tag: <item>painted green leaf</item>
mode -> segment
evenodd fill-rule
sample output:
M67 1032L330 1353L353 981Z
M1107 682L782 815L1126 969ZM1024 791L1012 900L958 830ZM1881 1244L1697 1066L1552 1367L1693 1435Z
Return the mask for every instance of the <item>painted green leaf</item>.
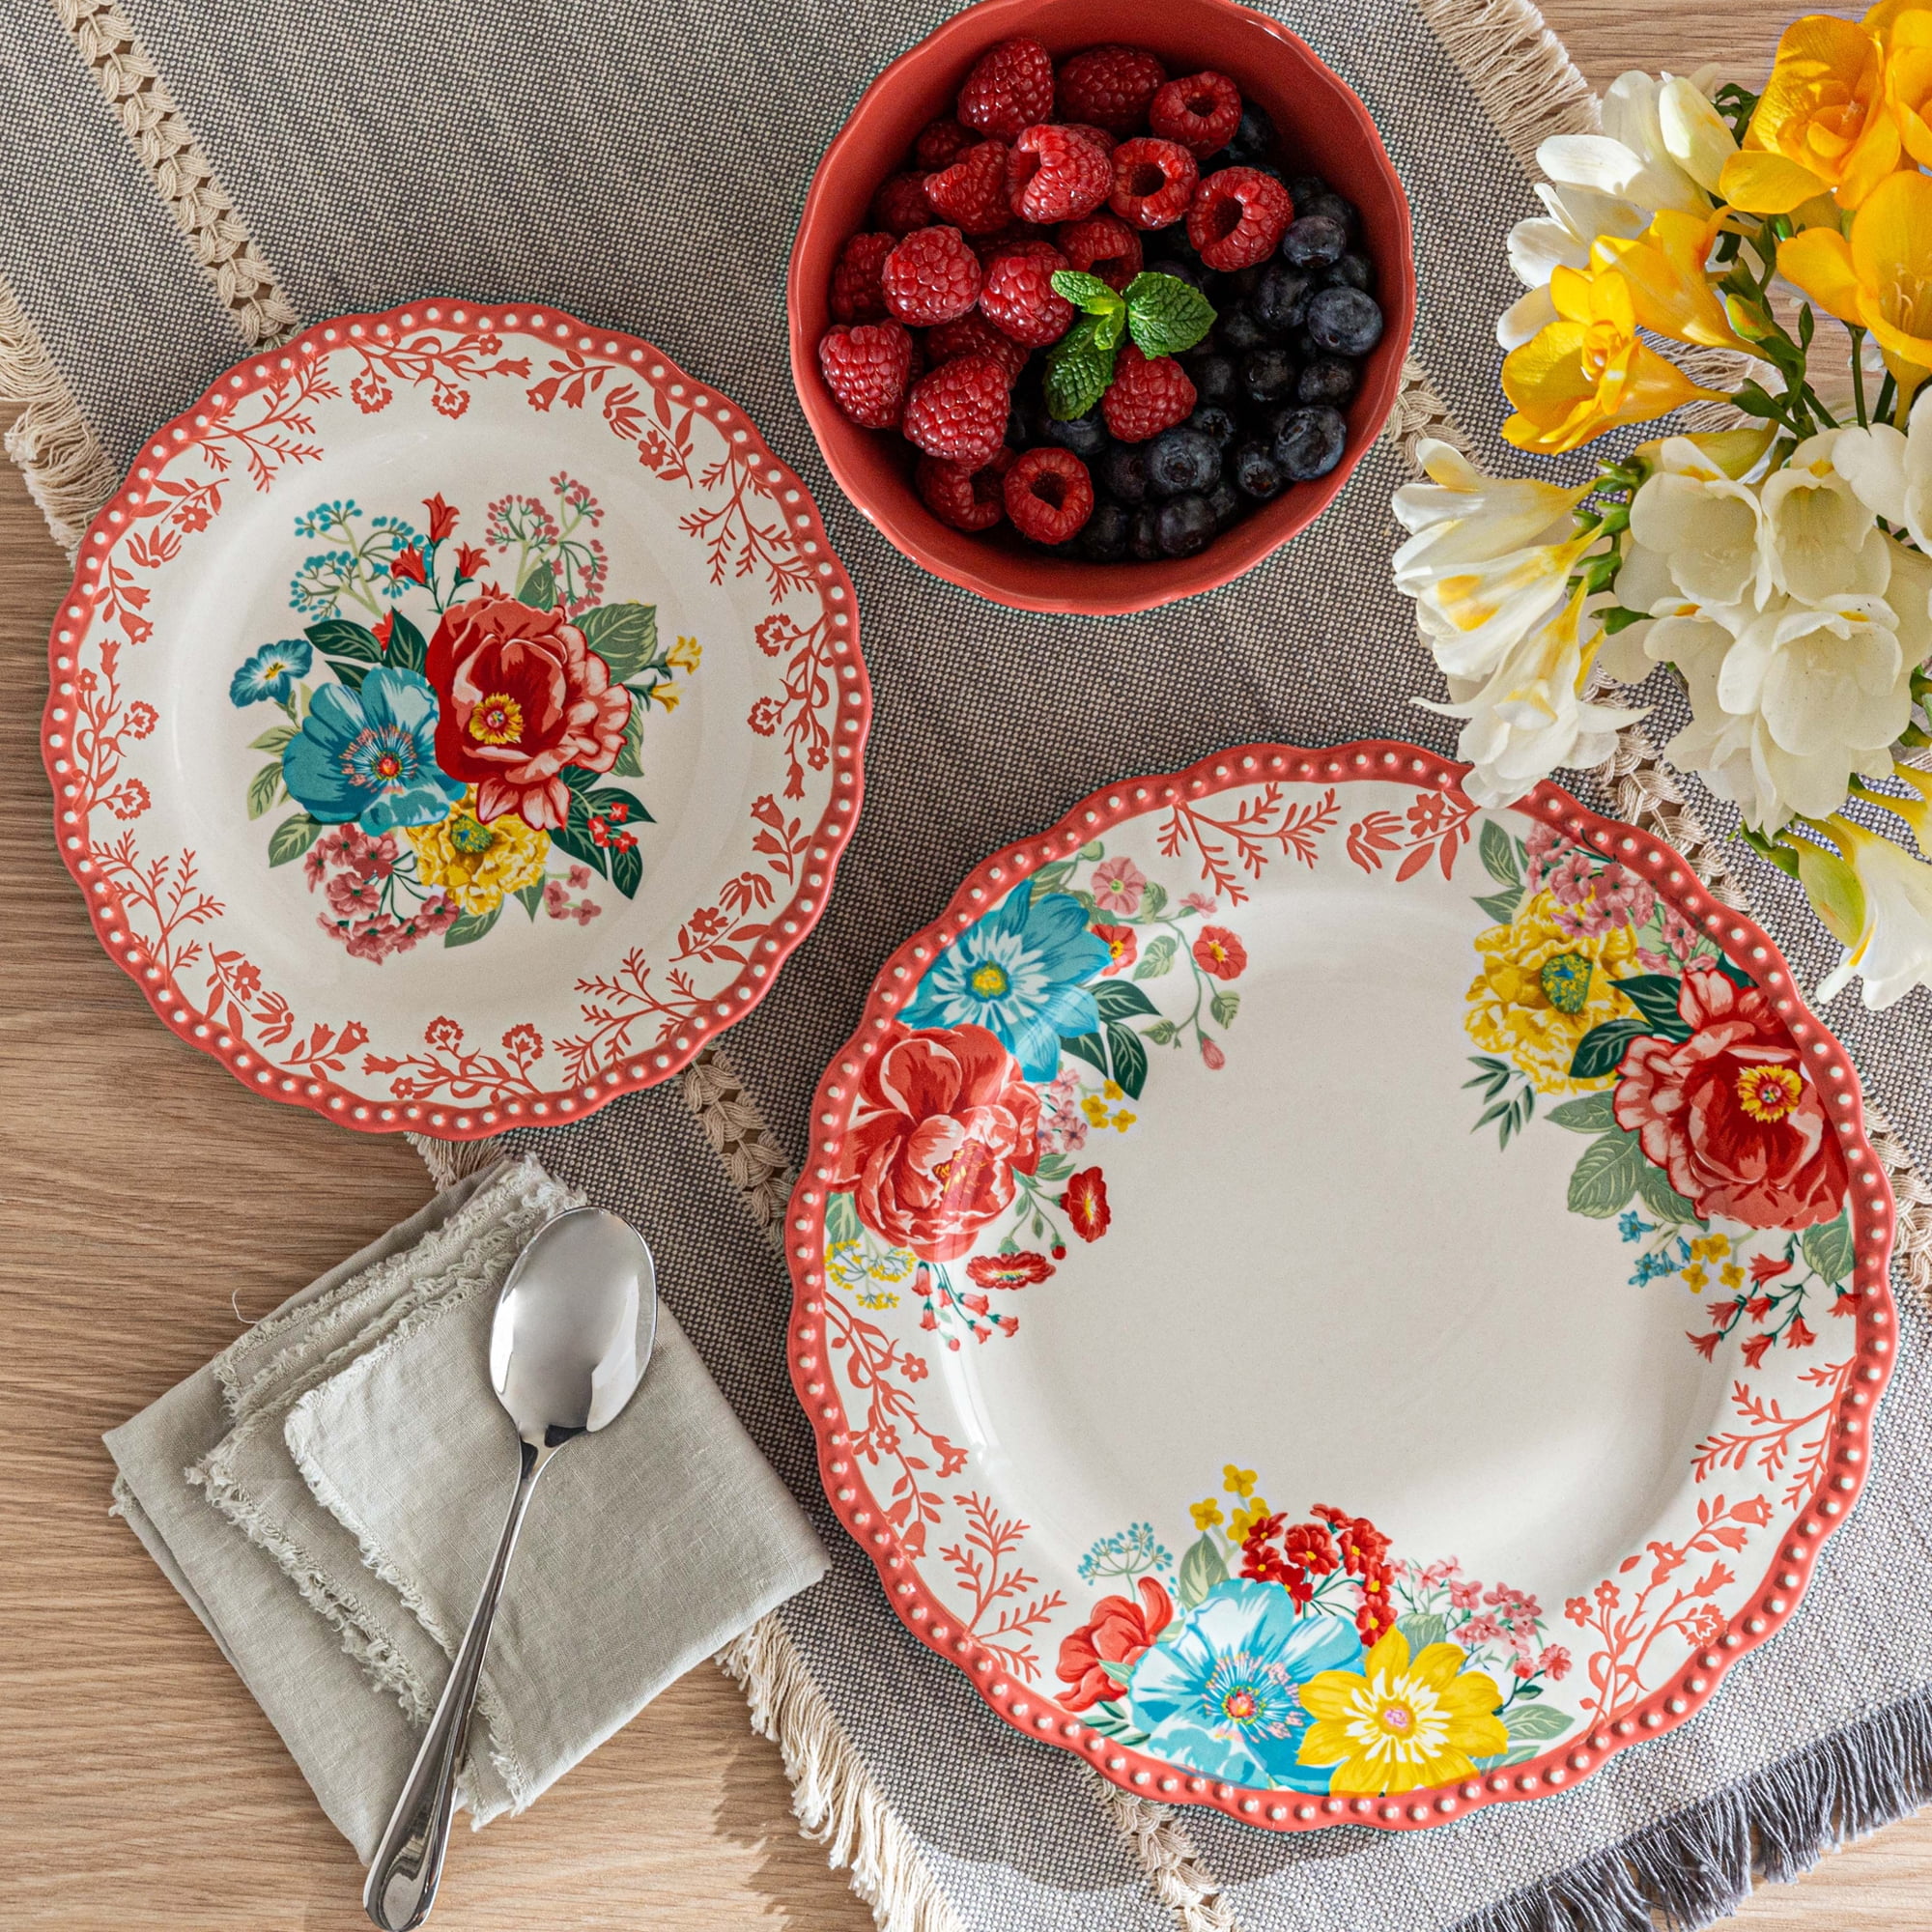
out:
M367 626L346 619L330 618L307 627L304 635L316 648L329 658L348 658L371 665L383 661L384 653L381 641Z
M1519 1699L1500 1715L1513 1741L1548 1743L1564 1735L1575 1727L1576 1718L1542 1703L1524 1703Z
M1215 1585L1227 1579L1228 1573L1225 1558L1211 1534L1203 1533L1184 1554L1177 1575L1177 1595L1182 1609L1193 1609Z
M539 881L520 890L516 895L532 921L537 918L542 907L545 888Z
M1669 1223L1706 1225L1698 1214L1694 1203L1677 1191L1663 1170L1654 1165L1647 1158L1640 1161L1637 1187L1638 1197L1646 1208L1661 1220Z
M1036 1179L1044 1181L1054 1181L1067 1179L1073 1171L1073 1163L1070 1157L1064 1154L1054 1154L1041 1157L1035 1171Z
M517 599L527 606L544 611L554 610L557 600L555 575L549 560L540 560L526 574L517 592Z
M1104 856L1104 843L1101 839L1095 838L1089 841L1081 847L1077 855L1079 859L1092 863L1096 862Z
M612 681L622 683L639 676L656 664L658 655L657 607L634 601L604 606L584 612L576 620L591 646L608 664Z
M260 818L284 796L281 762L276 760L260 768L249 783L247 795L247 811L250 819Z
M1409 1643L1411 1657L1430 1645L1447 1640L1447 1625L1445 1617L1435 1613L1411 1613L1398 1619L1396 1627Z
M642 860L640 846L634 845L626 849L614 850L611 853L610 875L612 884L628 898L635 897L640 884L642 875Z
M1474 902L1490 918L1497 923L1507 925L1514 921L1521 900L1522 888L1514 887L1492 895L1475 896Z
M1633 1040L1653 1034L1654 1029L1641 1020L1618 1019L1602 1024L1585 1034L1579 1041L1569 1071L1573 1079L1600 1078L1615 1072Z
M1167 1045L1176 1040L1180 1030L1174 1022L1163 1019L1143 1030L1142 1037L1145 1041L1157 1045Z
M1155 271L1145 271L1134 278L1125 292L1126 327L1144 355L1151 357L1177 355L1194 347L1206 335L1217 317L1214 307L1201 291L1178 277Z
M1851 1273L1854 1257L1853 1239L1846 1211L1842 1210L1834 1220L1804 1229L1800 1237L1800 1246L1806 1262L1823 1281L1834 1285L1844 1281Z
M1133 1663L1122 1660L1098 1659L1099 1666L1115 1683L1123 1689L1130 1683L1134 1667Z
M1031 893L1031 900L1036 903L1044 895L1065 886L1074 868L1074 861L1059 861L1042 867L1034 877Z
M1642 974L1615 981L1616 989L1635 1007L1649 1024L1650 1030L1666 1038L1680 1039L1689 1037L1690 1031L1681 1020L1678 1008L1683 984L1677 978L1659 974Z
M305 812L298 812L282 822L271 835L269 849L269 862L271 867L282 865L303 854L325 829L324 825Z
M1574 1172L1567 1191L1570 1211L1604 1220L1617 1214L1630 1201L1638 1186L1645 1163L1635 1139L1619 1131L1594 1142L1586 1148Z
M642 701L634 696L626 724L623 744L611 768L612 777L642 777L641 746L644 706Z
M1106 1700L1094 1704L1081 1714L1083 1720L1090 1728L1129 1747L1141 1746L1148 1742L1149 1733L1133 1724L1128 1708L1124 1703L1115 1700Z
M852 1196L846 1193L833 1193L828 1200L825 1222L827 1246L862 1240L864 1233Z
M1137 1016L1154 1014L1158 1010L1150 997L1130 980L1112 980L1103 981L1094 988L1095 1005L1102 1021L1118 1021Z
M1513 1746L1508 1751L1471 1760L1476 1770L1486 1772L1528 1761L1541 1754L1541 1747L1534 1744Z
M1549 1110L1547 1117L1551 1122L1572 1131L1596 1135L1618 1129L1614 1110L1614 1090L1604 1090L1563 1102Z
M346 657L330 657L327 661L340 681L351 690L359 690L372 666L359 660Z
M1224 1028L1232 1025L1238 1012L1241 995L1226 988L1215 992L1210 1001L1210 1011L1214 1020Z
M1171 934L1160 934L1151 943L1134 967L1132 977L1135 980L1144 980L1163 976L1171 970L1178 952L1179 941Z
M1741 989L1751 990L1758 984L1757 980L1728 958L1720 954L1715 960L1716 968Z
M250 742L250 748L267 753L279 753L298 734L297 726L289 724L282 724L270 727Z
M479 915L464 912L445 932L444 947L458 947L472 943L482 937L492 929L500 916L502 908L500 902L487 913Z
M1117 1023L1109 1023L1105 1030L1108 1048L1114 1078L1128 1097L1138 1098L1143 1092L1148 1069L1148 1063L1145 1045L1131 1029Z
M1097 1032L1075 1037L1063 1037L1061 1042L1063 1050L1094 1066L1105 1076L1111 1077L1104 1045Z
M1522 861L1524 848L1500 820L1490 818L1484 820L1479 838L1479 855L1485 867L1499 885L1520 887L1523 882Z
M392 614L386 662L394 668L421 673L426 667L427 641L422 632L398 609Z
M1167 890L1156 881L1150 881L1145 885L1140 911L1142 919L1156 919L1165 911L1168 903Z

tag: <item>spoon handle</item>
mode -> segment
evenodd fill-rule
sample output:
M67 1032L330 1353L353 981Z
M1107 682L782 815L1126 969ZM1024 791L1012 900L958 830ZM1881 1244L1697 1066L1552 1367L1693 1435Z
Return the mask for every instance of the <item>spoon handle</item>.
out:
M501 1586L535 1483L552 1452L525 1441L518 1486L489 1575L421 1746L370 1866L361 1900L369 1918L384 1932L407 1932L427 1918L437 1891L451 1824L455 1781Z

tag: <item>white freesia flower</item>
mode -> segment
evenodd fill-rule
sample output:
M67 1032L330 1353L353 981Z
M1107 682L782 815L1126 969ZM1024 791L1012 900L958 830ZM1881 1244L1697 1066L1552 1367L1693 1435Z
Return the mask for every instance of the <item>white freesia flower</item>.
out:
M1834 466L1868 508L1893 525L1904 528L1921 550L1932 551L1932 386L1922 391L1911 413L1907 434L1886 424L1841 431L1834 451Z
M1579 635L1584 597L1579 591L1521 639L1486 679L1450 678L1451 703L1422 701L1428 709L1465 720L1458 753L1474 767L1463 781L1463 789L1478 806L1499 807L1518 800L1558 767L1596 764L1610 753L1618 730L1645 715L1643 710L1590 703L1583 695L1597 639L1585 650Z
M1809 439L1795 449L1785 465L1767 478L1761 487L1763 558L1773 584L1793 598L1809 603L1849 595L1880 596L1887 589L1890 567L1887 539L1877 527L1875 513L1833 462L1844 433L1833 429Z
M1872 1011L1888 1008L1920 983L1932 982L1932 866L1915 859L1893 841L1835 818L1830 828L1855 871L1862 898L1862 920L1840 963L1817 987L1820 1003L1833 998L1856 976L1862 980L1862 1001Z
M1637 490L1631 504L1631 549L1618 575L1618 599L1628 608L1653 611L1660 601L1674 596L1700 605L1764 604L1773 584L1771 560L1763 541L1767 514L1756 488L1733 479L1704 451L1685 437L1665 438L1658 448L1656 469Z
M1568 489L1536 480L1491 479L1445 441L1425 440L1417 453L1430 482L1405 486L1395 494L1392 506L1399 521L1413 533L1392 558L1396 586L1418 602L1418 621L1445 675L1464 679L1484 679L1565 594L1566 581L1593 537L1576 531L1570 514L1589 486Z

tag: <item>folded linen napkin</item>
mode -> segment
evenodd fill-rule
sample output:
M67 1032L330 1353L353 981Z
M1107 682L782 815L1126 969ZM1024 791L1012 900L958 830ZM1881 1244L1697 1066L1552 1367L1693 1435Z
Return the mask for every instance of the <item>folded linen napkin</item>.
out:
M584 1199L526 1158L465 1179L253 1326L216 1359L104 1438L118 1466L116 1505L261 1703L330 1817L366 1861L373 1854L494 1554L518 1470L515 1431L487 1383L487 1335L498 1287L521 1247L546 1219ZM678 1676L824 1573L828 1562L808 1521L752 1443L673 1319L661 1306L655 1350L643 1385L620 1418L559 1456L533 1502L498 1611L458 1792L476 1825L526 1805Z

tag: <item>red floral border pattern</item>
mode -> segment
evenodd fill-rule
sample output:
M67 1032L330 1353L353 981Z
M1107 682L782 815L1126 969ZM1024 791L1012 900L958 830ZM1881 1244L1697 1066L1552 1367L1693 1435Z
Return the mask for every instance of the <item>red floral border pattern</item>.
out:
M788 1351L794 1386L816 1434L823 1485L838 1518L874 1562L891 1604L912 1635L963 1669L991 1709L1021 1732L1074 1752L1122 1789L1169 1802L1208 1804L1262 1828L1302 1832L1347 1822L1395 1830L1426 1828L1493 1803L1528 1801L1567 1787L1632 1744L1674 1728L1704 1703L1730 1663L1780 1627L1800 1601L1824 1541L1855 1503L1864 1478L1869 1421L1889 1376L1896 1316L1889 1277L1895 1206L1865 1131L1857 1075L1841 1046L1809 1010L1777 949L1758 925L1707 893L1677 852L1650 836L1589 811L1560 787L1546 782L1513 808L1634 868L1764 986L1830 1094L1850 1172L1857 1346L1851 1358L1814 1373L1820 1406L1795 1418L1758 1403L1741 1382L1732 1397L1745 1427L1699 1444L1698 1481L1754 1461L1768 1480L1786 1475L1793 1520L1766 1557L1766 1580L1727 1621L1708 1606L1713 1574L1760 1523L1761 1502L1700 1496L1696 1522L1679 1545L1653 1544L1622 1570L1651 1569L1569 1605L1574 1622L1605 1625L1608 1646L1595 1721L1537 1757L1432 1793L1350 1798L1250 1789L1183 1771L1097 1731L1034 1686L1038 1664L986 1610L1012 1601L1027 1617L1035 1581L1011 1562L1021 1524L1006 1523L977 1492L954 1498L986 1518L977 1546L942 1550L980 1612L965 1622L927 1587L919 1571L939 1498L920 1479L959 1474L966 1453L923 1430L908 1397L894 1385L895 1345L823 1291L827 1185L851 1088L935 954L1012 886L1125 818L1165 812L1163 835L1228 873L1260 838L1297 851L1299 823L1274 787L1291 782L1331 787L1319 809L1323 827L1334 822L1332 786L1363 780L1412 786L1416 802L1406 814L1372 812L1350 827L1347 853L1366 872L1400 852L1399 878L1435 860L1447 876L1475 813L1459 784L1465 768L1405 743L1365 741L1319 751L1263 744L1236 747L1178 773L1129 781L1092 794L1047 832L999 851L967 878L940 918L899 947L876 978L859 1028L822 1076L812 1105L813 1140L784 1222L794 1294ZM1644 1650L1668 1629L1696 1646L1665 1683L1643 1683ZM852 1378L870 1406L861 1426L849 1423L828 1362L831 1350L852 1350ZM1202 804L1226 791L1261 785L1261 801L1218 818ZM885 1503L874 1495L860 1465L887 1461L900 1471Z
M684 1068L714 1034L748 1013L816 922L860 808L872 697L860 645L858 598L803 482L773 455L744 413L644 342L545 306L494 308L432 301L325 322L221 376L195 406L147 440L121 490L92 523L51 636L42 752L55 796L57 842L102 942L171 1029L255 1091L368 1132L421 1130L448 1139L481 1138L514 1124L580 1118L622 1093L658 1083ZM685 920L674 957L657 965L635 948L609 973L578 981L582 1032L549 1041L526 1019L492 1042L467 1043L459 1021L439 1016L410 1052L375 1053L365 1019L298 1017L239 947L217 945L226 906L203 885L194 851L144 855L130 828L153 805L147 784L121 772L125 749L156 730L156 705L122 694L122 657L153 638L150 578L212 523L234 492L267 490L281 473L324 455L315 406L346 396L367 416L385 410L400 389L420 390L450 420L466 414L475 384L519 383L533 412L592 412L651 475L687 485L696 505L679 524L705 551L711 582L751 578L775 608L754 627L759 650L780 662L778 691L757 700L746 725L782 746L783 787L753 803L743 869ZM807 771L831 773L825 810L812 825L793 807L808 793ZM693 437L698 419L716 429L722 454L707 462ZM815 613L801 619L780 601L814 593ZM737 967L730 980L711 984L698 968ZM117 823L98 836L97 813Z

